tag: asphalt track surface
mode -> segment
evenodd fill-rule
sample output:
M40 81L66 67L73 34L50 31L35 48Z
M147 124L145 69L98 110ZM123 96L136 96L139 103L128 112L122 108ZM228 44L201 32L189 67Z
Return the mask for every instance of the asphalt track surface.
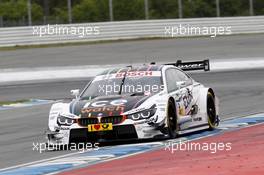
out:
M206 59L204 58L217 59L246 58L263 57L264 39L264 34L259 34L255 35L223 36L218 36L215 38L206 37L188 38L181 38L161 40L153 40L133 41L99 44L76 46L72 46L48 48L28 49L9 51L0 51L0 69L13 68L22 68L64 66L89 65L96 65L128 63L140 63L144 62L148 63L154 61L174 61L179 58L184 60L193 59Z
M6 167L61 155L71 152L69 151L50 152L40 153L36 151L32 151L33 147L33 143L44 142L44 132L47 127L48 115L50 104L46 105L34 106L32 107L18 108L14 110L6 110L0 111L0 161L0 168L4 168ZM263 79L264 70L251 70L253 71L230 72L206 73L196 74L192 75L195 79L205 84L214 88L220 100L220 111L222 119L241 116L259 112L263 112L264 100L264 77ZM69 97L69 90L73 88L82 87L85 85L85 80L80 80L78 81L72 81L47 83L29 84L18 86L6 86L0 88L1 98L6 96L9 94L11 99L16 97L23 98L60 99L65 97Z
M184 47L179 44L177 40L167 40L139 41L109 44L70 47L76 50L76 59L71 59L74 54L68 47L56 48L44 48L46 49L8 51L0 52L1 58L0 68L14 68L30 66L60 66L85 64L104 64L99 59L110 59L108 55L112 55L111 63L116 63L119 59L125 62L129 61L121 59L126 56L134 57L140 61L139 55L148 52L154 56L163 57L158 48L166 44L171 46L171 48L164 48L168 54L166 58L170 61L172 61L171 57L182 56L186 53L188 58L202 58L215 55L215 58L234 57L260 57L264 55L263 45L264 35L247 35L243 36L235 36L231 38L223 37L208 45L210 38L181 39L182 44L189 47L189 50L181 51ZM47 127L48 117L48 112L51 104L37 106L13 109L0 111L0 169L11 166L52 157L68 153L71 151L50 152L40 153L36 151L32 151L33 142L44 142L44 132ZM249 114L263 112L264 100L264 70L246 70L248 71L226 72L217 72L193 74L193 78L215 89L216 93L220 100L220 112L222 119L247 115ZM59 80L49 82L25 83L21 85L9 85L0 86L0 93L1 101L6 100L12 100L34 98L58 100L57 99L69 98L69 90L77 88L83 88L90 78L84 80L80 79L71 81ZM79 59L86 54L89 54L89 61ZM99 52L93 49L98 47L105 50ZM40 56L39 62L33 60L33 58ZM52 62L43 60L44 56ZM175 54L178 50L182 54ZM207 45L207 47L201 47L201 45ZM215 51L209 50L213 47ZM68 52L62 55L60 54L64 52ZM135 51L141 48L141 51ZM77 55L82 52L83 55ZM154 48L150 49L151 45Z

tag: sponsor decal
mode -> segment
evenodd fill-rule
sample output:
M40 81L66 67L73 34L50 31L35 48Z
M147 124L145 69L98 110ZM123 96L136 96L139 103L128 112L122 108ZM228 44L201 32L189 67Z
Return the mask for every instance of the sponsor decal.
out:
M154 117L151 117L151 118L136 122L134 122L134 125L138 125L147 124L152 125L157 122L158 118L158 116Z
M109 115L114 113L112 112L117 112L121 113L124 112L125 108L125 104L127 103L127 100L123 99L117 99L119 100L114 100L110 101L106 100L98 101L92 103L88 103L91 105L84 105L86 106L82 109L81 110L81 114L88 114L88 117L91 117L92 115L92 113L100 113L96 115L103 116L104 111L109 113Z
M187 89L187 93L183 96L183 100L185 108L186 110L188 107L191 103L193 99L193 97L192 93L188 87Z
M179 107L179 114L183 116L185 115L185 108L181 107Z
M202 63L198 64L193 64L179 65L178 67L181 69L192 69L203 68L204 64Z
M88 132L93 132L102 131L106 131L113 130L113 128L112 123L106 123L102 124L96 124L88 125Z
M108 101L106 100L98 101L91 103L91 106L94 107L100 107L110 105L116 106L123 105L128 102L126 101L128 100L122 99L117 99L119 100Z
M131 78L136 77L159 77L161 76L161 72L159 71L128 71L126 75L126 77L133 77ZM119 73L103 75L96 76L93 81L93 82L107 79L110 79L123 78L125 74L125 72L119 72Z
M181 93L178 97L177 95L177 100L176 100L179 112L179 115L184 115L188 114L189 110L190 111L193 98L193 96L191 91L188 87L185 92L182 92L182 95Z
M126 77L137 77L152 76L153 74L153 72L151 71L132 71L130 72L123 72L117 73L115 77L117 78L121 78L125 76L126 73Z
M124 111L125 107L126 106L106 106L102 107L93 107L83 108L81 111L82 114L88 113L92 113L95 112L93 113L100 112L98 113L107 112L117 112Z
M200 117L196 117L198 118L193 118L193 121L202 121L202 118Z
M59 127L55 126L54 129L57 130L70 130L70 127Z

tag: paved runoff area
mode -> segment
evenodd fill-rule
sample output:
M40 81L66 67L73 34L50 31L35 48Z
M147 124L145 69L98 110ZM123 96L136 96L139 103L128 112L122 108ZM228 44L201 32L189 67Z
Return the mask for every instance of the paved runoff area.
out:
M39 175L53 173L60 173L64 175L74 174L78 175L91 174L100 174L104 175L111 174L126 174L130 175L135 174L171 174L174 172L181 174L194 174L201 175L205 173L210 174L223 174L228 175L239 174L243 175L250 174L259 175L263 173L263 157L261 153L264 151L264 138L263 134L264 124L264 113L227 120L222 122L217 129L210 131L204 131L186 135L176 139L136 144L121 145L115 146L103 147L96 150L85 151L81 153L74 153L50 159L24 164L0 170L0 175L18 175L22 174ZM200 145L199 149L189 148L192 143ZM179 147L185 144L184 150Z

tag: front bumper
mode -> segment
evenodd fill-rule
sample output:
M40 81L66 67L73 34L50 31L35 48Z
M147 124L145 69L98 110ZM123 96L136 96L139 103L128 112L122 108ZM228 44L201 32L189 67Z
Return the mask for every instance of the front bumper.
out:
M90 132L89 133L87 128L71 129L69 138L70 142L94 142L103 140L107 141L116 140L138 139L137 133L135 128L134 125L119 125L117 126L113 126L113 130L109 131Z
M165 134L160 131L160 127L164 125L164 121L162 118L158 118L158 116L155 116L147 120L133 121L129 119L124 120L117 118L120 120L102 121L105 123L109 122L113 124L113 130L109 131L88 132L87 125L91 124L95 121L89 120L80 120L76 123L70 126L58 126L54 125L49 127L51 131L47 134L48 138L48 142L52 144L69 144L72 142L99 142L103 140L106 141L112 141L142 139L150 139Z

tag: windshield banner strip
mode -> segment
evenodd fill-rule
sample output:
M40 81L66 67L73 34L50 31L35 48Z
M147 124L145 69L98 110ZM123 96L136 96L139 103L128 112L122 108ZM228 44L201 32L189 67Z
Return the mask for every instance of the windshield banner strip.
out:
M161 77L161 72L159 71L131 71L127 72L126 78L127 77L132 78L136 77L134 78L145 77ZM119 73L103 75L96 76L93 81L98 81L108 79L116 79L123 78L125 74L125 72L119 72Z

